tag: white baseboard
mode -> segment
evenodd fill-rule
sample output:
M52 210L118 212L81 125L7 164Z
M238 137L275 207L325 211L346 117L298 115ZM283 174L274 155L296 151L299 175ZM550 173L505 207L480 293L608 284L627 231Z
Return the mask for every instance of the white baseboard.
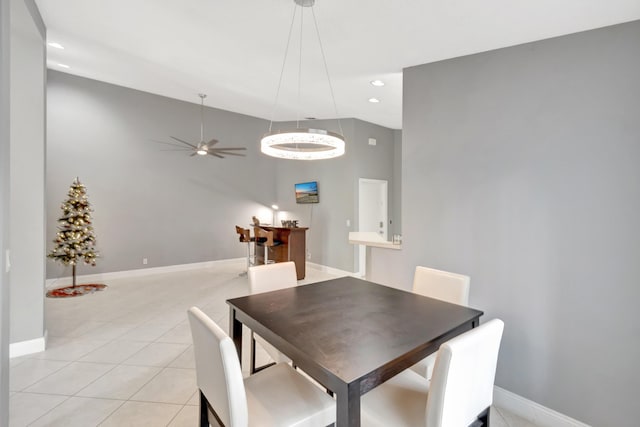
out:
M346 271L314 263L306 262L306 266L310 268L331 274L342 276L349 276L360 277L355 273Z
M588 427L590 426L567 416L507 390L494 385L494 405L499 408L503 408L511 413L527 420L540 427Z
M77 282L100 282L115 279L130 277L138 277L159 274L199 269L228 264L242 263L246 263L246 258L237 258L233 259L227 259L195 263L156 267L122 271L84 275L76 276ZM350 272L318 264L307 262L307 267L332 274L343 276L352 276L357 277L357 273ZM47 289L52 289L70 285L72 282L72 277L69 276L52 279L47 279L45 285Z
M239 262L246 262L246 258L239 258L235 259L228 259L194 263L156 267L122 271L83 275L76 277L77 282L96 282L129 277L138 277L166 273L199 269L228 264L233 264ZM72 277L68 276L54 279L47 279L45 285L47 289L58 288L72 284Z
M9 349L9 358L13 358L44 351L46 349L47 333L46 330L43 337L30 340L13 343L10 344Z

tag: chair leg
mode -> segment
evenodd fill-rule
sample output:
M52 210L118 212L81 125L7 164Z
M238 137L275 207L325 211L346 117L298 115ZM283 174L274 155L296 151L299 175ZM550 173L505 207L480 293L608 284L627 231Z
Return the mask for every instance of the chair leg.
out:
M477 419L481 424L481 425L485 427L489 427L490 425L490 407L487 407L483 412L479 414Z
M200 427L209 427L208 414L208 402L201 390L200 393L200 412L199 416L200 420Z
M256 365L255 367L256 359L256 343L253 331L252 330L250 339L251 343L250 356L250 375L253 375L256 371Z

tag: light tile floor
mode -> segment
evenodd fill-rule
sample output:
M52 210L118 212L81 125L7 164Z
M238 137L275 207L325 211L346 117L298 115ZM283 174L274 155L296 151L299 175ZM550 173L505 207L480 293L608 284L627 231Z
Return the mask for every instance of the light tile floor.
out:
M10 401L10 426L63 426L67 427L110 426L197 426L198 408L193 351L186 311L191 306L198 306L224 329L228 329L228 312L227 299L248 294L248 279L237 274L243 270L244 262L233 262L196 270L109 280L105 291L77 298L65 299L45 299L45 313L49 339L46 351L11 360ZM494 427L536 427L526 421L499 408L494 408L491 415ZM308 267L306 279L301 283L309 283L336 277ZM266 352L258 352L259 365L267 361ZM248 350L243 355L243 367L248 366Z

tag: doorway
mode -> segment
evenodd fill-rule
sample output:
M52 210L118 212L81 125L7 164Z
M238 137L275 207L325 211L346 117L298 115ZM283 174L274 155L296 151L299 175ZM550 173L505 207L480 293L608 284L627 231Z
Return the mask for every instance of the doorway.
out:
M359 178L359 188L358 195L359 199L358 210L358 231L375 233L384 241L388 241L388 182L385 180L363 178ZM358 271L361 276L366 275L366 246L360 244L359 249L359 262Z

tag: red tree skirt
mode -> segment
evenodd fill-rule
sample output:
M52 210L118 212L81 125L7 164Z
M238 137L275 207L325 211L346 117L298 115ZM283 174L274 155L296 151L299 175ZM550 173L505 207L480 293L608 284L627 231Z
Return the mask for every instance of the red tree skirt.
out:
M82 284L80 285L76 285L75 288L71 286L49 290L46 295L47 297L54 298L63 298L81 296L86 294L90 294L105 289L107 286L103 284Z

